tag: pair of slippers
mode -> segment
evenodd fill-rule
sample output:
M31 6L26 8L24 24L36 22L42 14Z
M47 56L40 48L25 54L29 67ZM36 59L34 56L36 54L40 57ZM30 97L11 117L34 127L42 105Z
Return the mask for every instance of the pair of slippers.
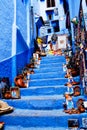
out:
M11 113L14 109L12 106L10 106L5 102L1 100L0 101L0 115Z

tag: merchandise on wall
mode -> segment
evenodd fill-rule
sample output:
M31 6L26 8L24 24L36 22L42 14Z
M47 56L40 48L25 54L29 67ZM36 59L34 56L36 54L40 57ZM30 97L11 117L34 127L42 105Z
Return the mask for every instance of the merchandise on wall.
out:
M78 23L77 24L73 23L74 32L75 44L75 53L79 52L78 55L79 59L78 57L79 60L78 60L80 68L80 83L81 83L83 87L87 87L86 86L87 83L85 74L86 68L86 55L85 51L86 47L86 33L84 17L83 12L82 5L81 3L79 12ZM86 92L85 90L84 92Z
M67 43L67 35L58 35L58 49L66 49Z

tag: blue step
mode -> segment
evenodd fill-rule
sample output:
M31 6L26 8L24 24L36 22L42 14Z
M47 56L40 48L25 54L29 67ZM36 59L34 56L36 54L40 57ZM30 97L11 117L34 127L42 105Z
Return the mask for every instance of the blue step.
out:
M44 63L50 61L48 62L60 61L58 62L66 61L64 56L45 56L47 57L42 57L41 63Z
M42 73L47 73L51 72L49 73L54 72L58 72L58 74L64 74L65 76L65 72L61 72L64 70L60 67L61 68L57 67L56 68L52 67L54 68L49 67L47 68L45 68L41 69L43 68L34 69L35 74Z
M43 79L39 80L41 79L35 80L30 80L29 85L29 87L36 86L51 86L55 85L53 86L58 85L64 85L67 81L67 79L63 78L51 78L49 79Z
M63 103L65 102L65 98L64 95L40 95L38 96L22 96L21 99L7 100L6 102L10 105L12 105L15 109L19 108L20 109L25 109L40 110L51 110L58 109L56 110L61 109L63 109ZM73 97L73 100L72 98L74 105L74 107L77 108L77 102L79 98L82 98L86 100L87 99L82 96L77 96L79 97Z
M68 126L68 119L72 118L76 118L79 119L81 126L81 122L83 117L87 117L87 113L77 114L66 114L63 110L63 103L65 100L64 94L67 90L67 86L64 86L64 84L68 82L68 78L64 78L65 74L63 71L62 65L66 62L64 56L56 56L48 55L50 56L42 57L40 64L40 68L38 68L34 69L35 73L30 75L30 79L29 83L28 88L20 88L20 92L21 98L19 99L11 99L7 100L3 99L3 101L6 101L9 105L14 107L14 111L12 113L0 116L0 121L4 121L5 122L5 126L4 129L7 130L67 130ZM77 100L80 98L84 98L86 99L87 97L81 96L77 96L79 97L73 97L74 106L77 107L76 104ZM73 78L77 81L81 79L78 77Z
M32 80L37 79L43 79L47 78L45 79L54 78L64 78L65 74L65 72L61 73L61 70L59 74L59 71L51 72L50 71L48 68L49 72L47 72L44 68L44 72L42 71L38 71L40 72L36 71L39 73L31 74L30 76L30 80L34 79ZM76 76L78 77L73 77L74 80L79 82L80 80L80 76ZM67 79L67 78L66 77L66 79Z
M12 125L14 126L5 126L4 129L7 130L68 130L68 128L66 127L23 127L19 125L17 126Z
M59 71L61 68L63 71L62 67L64 63L64 61L61 65L61 63L54 63L44 64L40 64L39 68L42 69L43 68L47 68L45 69L49 68L54 69L54 67L58 67L59 67ZM55 69L56 69L57 68L55 68Z
M42 73L38 72L40 73L31 74L30 76L30 80L35 79L43 79L47 78L45 79L54 78L60 78L65 76L65 73L60 73L59 75L58 71L52 72L49 71L48 73L45 69L44 72L45 73Z
M11 101L13 100L8 100L8 102L7 100L8 104L12 105L14 108L26 109L39 110L49 110L63 108L63 105L62 104L64 100L64 96L62 95L41 95L39 96L22 96L21 99L15 100Z
M44 86L46 87L42 86L31 87L24 89L26 88L21 88L20 91L21 95L24 96L35 95L39 96L40 95L50 95L59 94L57 95L65 93L67 89L67 87L63 85L58 85L60 86Z
M30 126L35 127L54 127L52 126L57 127L68 127L68 119L72 118L70 119L76 118L74 119L79 119L80 125L81 125L82 118L85 117L83 118L87 117L87 113L75 114L66 114L65 111L64 113L62 109L56 110L36 110L20 109L15 109L13 113L5 115L0 117L0 121L3 121L1 120L5 121L5 124L8 125L8 124L12 126L13 125L17 126L18 124L18 126L21 125L23 127L32 127Z

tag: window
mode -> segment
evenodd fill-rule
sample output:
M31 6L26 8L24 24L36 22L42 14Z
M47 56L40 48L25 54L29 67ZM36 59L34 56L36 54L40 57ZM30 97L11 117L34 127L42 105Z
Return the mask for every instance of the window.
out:
M50 13L48 16L48 20L51 20L52 19L52 15Z
M59 32L59 21L57 20L53 21L51 23L53 27L54 32Z
M53 18L53 10L48 10L50 11L46 11L47 18L48 20L52 20Z
M54 32L59 32L59 27L57 26L53 28L54 30Z
M47 32L50 33L51 33L51 29L48 29Z
M47 0L47 7L55 7L55 0Z

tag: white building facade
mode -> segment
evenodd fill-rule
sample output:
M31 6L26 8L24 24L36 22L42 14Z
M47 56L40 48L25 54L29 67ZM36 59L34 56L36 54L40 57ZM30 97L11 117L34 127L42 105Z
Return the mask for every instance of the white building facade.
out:
M39 31L39 34L40 36L49 35L53 33L57 33L61 31L66 29L66 24L65 26L66 19L63 6L63 2L60 2L60 0L33 0L33 4L35 13L34 12L35 19L36 21L36 17L42 17L44 22L44 26L41 27Z

